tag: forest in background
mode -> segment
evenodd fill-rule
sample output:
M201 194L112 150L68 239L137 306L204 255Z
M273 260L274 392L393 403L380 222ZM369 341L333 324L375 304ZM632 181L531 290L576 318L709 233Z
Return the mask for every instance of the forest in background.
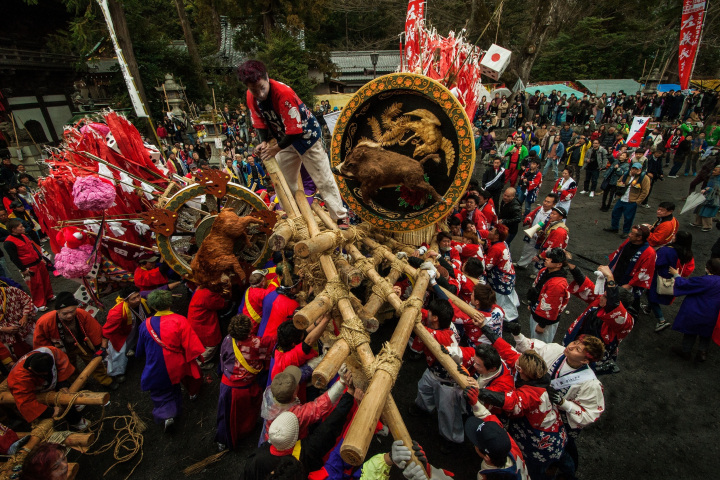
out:
M220 101L235 104L245 92L233 73L214 66L221 41L221 17L227 17L231 25L239 27L234 39L234 46L249 57L263 59L268 65L272 76L288 83L305 99L312 97L313 84L307 77L308 69L318 69L328 77L335 73L329 55L331 50L367 50L398 49L407 7L407 0L198 0L108 0L124 17L138 71L147 92L170 71L187 87L188 96L200 104L211 103L210 83ZM468 41L484 48L495 42L513 52L512 63L500 80L512 86L519 77L525 82L574 80L584 78L632 78L639 81L644 69L647 76L652 64L661 70L669 57L668 81L677 79L678 36L682 5L682 0L605 0L594 2L583 0L530 0L522 1L482 0L427 0L426 21L442 35L465 28ZM84 60L103 39L109 47L106 26L95 0L21 0L38 9L46 2L63 3L70 15L68 24L47 36L47 50L57 53L72 53ZM714 1L709 4L701 46L695 69L695 77L720 78L720 2ZM187 52L170 47L170 40L185 39ZM124 90L118 77L118 100L123 102Z

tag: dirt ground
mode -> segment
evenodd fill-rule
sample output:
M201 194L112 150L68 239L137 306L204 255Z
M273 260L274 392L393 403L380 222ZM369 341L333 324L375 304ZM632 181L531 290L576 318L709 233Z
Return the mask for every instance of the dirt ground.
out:
M719 415L716 406L720 391L716 370L720 365L720 350L713 343L706 363L683 362L669 353L670 346L679 344L681 335L669 329L659 333L654 332L655 319L641 314L633 331L620 347L620 373L600 377L605 388L606 411L597 423L586 429L579 438L580 464L578 475L583 480L646 478L714 478L720 470L717 442ZM174 434L166 435L152 422L150 397L138 387L142 364L136 361L130 365L126 384L111 394L112 402L105 412L107 416L128 414L128 402L150 426L144 435L143 458L131 478L165 480L178 478L186 467L217 452L214 439L219 380L215 372L196 402L187 402ZM393 393L413 437L423 445L432 464L453 471L459 480L474 479L481 461L468 443L454 454L443 456L438 449L437 421L434 416L419 420L405 414L416 393L416 383L425 368L425 362L406 360ZM606 263L608 256L621 242L619 236L601 231L610 223L610 214L599 211L601 198L578 195L573 201L568 220L570 228L570 250L599 263ZM238 478L245 459L255 446L260 428L239 447L191 479ZM662 199L673 199L681 209L691 177L683 177L658 183L650 198L651 209L639 209L635 223L652 223L655 218L655 208ZM691 214L680 216L681 228L693 232L697 275L702 273L712 245L718 237L718 232L703 233L690 226ZM72 452L68 457L81 465L79 479L99 479L114 462L112 451L95 457ZM573 297L569 306L570 313L563 316L556 340L561 341L563 332L584 308L584 304ZM125 478L137 461L137 457L113 468L104 478L118 480ZM390 321L373 336L373 350L392 334L393 325ZM369 455L389 450L391 438L372 440ZM531 283L526 270L518 275L517 290L522 298ZM98 445L112 440L112 421L107 421ZM518 236L510 248L515 257L522 249L522 236ZM178 300L175 311L185 313L188 300L187 296ZM674 319L680 300L666 310L666 318ZM522 310L520 319L526 334L528 330L528 312ZM91 420L99 417L100 409L87 408L86 414ZM576 263L586 271L596 266L580 258ZM70 289L71 281L55 279L56 286ZM551 181L545 180L542 194L550 191ZM114 304L114 294L104 298L106 305ZM395 468L392 478L402 478ZM99 388L91 381L87 387Z

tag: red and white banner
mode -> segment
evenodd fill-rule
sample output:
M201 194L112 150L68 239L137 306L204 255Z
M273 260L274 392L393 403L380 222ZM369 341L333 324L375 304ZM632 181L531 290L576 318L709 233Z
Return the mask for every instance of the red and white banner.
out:
M679 54L678 62L680 83L682 90L687 90L694 65L701 36L706 4L706 0L684 0L682 15L682 21L680 29Z
M651 117L637 117L637 116L633 118L632 125L627 137L626 145L630 148L636 148L640 146L645 135L646 129Z
M417 68L422 66L421 51L421 38L424 27L424 16L425 0L409 0L405 28L405 51L406 71L413 72Z

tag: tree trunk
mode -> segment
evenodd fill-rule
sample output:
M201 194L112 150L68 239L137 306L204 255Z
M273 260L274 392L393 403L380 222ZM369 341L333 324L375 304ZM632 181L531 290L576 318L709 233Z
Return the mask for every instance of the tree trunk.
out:
M550 34L558 25L558 21L563 10L560 5L565 3L564 0L544 0L537 3L537 8L528 32L526 41L521 50L515 57L516 61L514 71L526 86L530 76L530 72L545 42L549 38Z
M149 113L149 106L135 56L125 15L122 4L119 0L108 0L108 8L115 30L119 46L122 51L129 70L134 80L138 92L141 99Z
M185 9L184 0L174 0L187 47L188 53L193 64L199 74L202 70L202 62L199 53Z
M263 32L266 40L269 41L273 30L275 25L275 20L273 12L273 0L267 0L265 9L262 13L263 21Z
M211 10L212 28L213 35L215 38L216 49L221 49L222 36L220 15L219 14L216 7L215 0L210 0L209 4L210 12Z

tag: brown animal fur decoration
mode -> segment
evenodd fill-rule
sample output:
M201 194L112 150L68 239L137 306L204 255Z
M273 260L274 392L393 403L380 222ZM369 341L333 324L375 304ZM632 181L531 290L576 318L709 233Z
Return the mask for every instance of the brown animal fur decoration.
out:
M218 292L223 291L222 275L236 275L238 283L244 281L246 276L244 271L237 258L233 253L234 245L239 241L249 246L249 237L246 231L250 224L265 224L263 220L249 216L239 217L229 209L223 209L216 218L208 235L204 240L199 250L191 262L193 281L199 285Z
M429 154L419 160L382 148L379 144L366 140L359 143L345 158L343 162L333 169L333 173L359 182L363 201L369 204L380 188L401 185L413 191L421 191L430 195L437 203L446 201L429 183L425 181L423 165L425 161L431 160L437 163L441 160L439 154Z

